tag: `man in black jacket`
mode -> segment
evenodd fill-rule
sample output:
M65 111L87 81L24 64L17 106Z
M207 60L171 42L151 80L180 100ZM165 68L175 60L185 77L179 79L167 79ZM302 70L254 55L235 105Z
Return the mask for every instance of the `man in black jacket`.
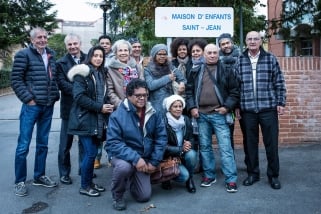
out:
M238 83L234 75L232 70L222 65L219 59L219 50L217 46L213 44L208 44L204 50L205 63L198 66L196 70L192 70L189 78L187 82L186 95L187 110L190 112L192 117L197 119L199 130L199 136L201 159L204 172L204 176L201 185L203 187L208 187L216 182L215 161L212 144L212 133L215 132L216 137L221 157L222 166L222 170L225 176L225 183L227 192L237 192L237 187L236 183L237 179L237 171L232 147L230 141L230 133L226 116L235 106L238 102L239 98L239 90Z
M33 185L49 187L53 187L58 186L56 182L52 181L49 177L45 175L46 161L48 149L48 140L54 108L54 104L59 98L59 92L56 81L56 70L54 52L47 47L47 38L48 34L46 30L42 28L33 28L30 32L31 43L29 47L19 51L15 56L13 66L11 77L11 86L17 96L23 104L20 113L20 130L15 156L15 186L14 191L17 196L26 196L28 193L25 183L27 176L27 157L34 127L37 122L36 153L35 151L34 178Z
M86 55L81 50L81 40L79 36L75 34L68 34L64 40L68 53L57 61L56 65L57 67L57 80L59 88L61 92L60 112L61 122L60 142L59 146L58 159L58 165L61 183L66 184L71 184L72 182L70 175L71 168L70 155L70 150L72 145L73 139L73 135L67 134L68 123L70 111L73 101L73 85L67 77L68 71L75 65L80 63L85 60ZM78 141L79 149L79 163L81 163L82 156L83 152L82 144Z

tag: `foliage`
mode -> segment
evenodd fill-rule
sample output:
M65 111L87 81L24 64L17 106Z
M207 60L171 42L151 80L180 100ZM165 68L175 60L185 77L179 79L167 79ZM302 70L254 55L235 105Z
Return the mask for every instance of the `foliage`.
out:
M278 34L285 40L297 41L301 35L294 33L293 29L301 24L307 24L306 26L301 25L301 27L306 28L300 30L310 37L312 36L310 32L314 29L315 34L320 34L321 28L321 16L320 12L321 8L321 2L314 0L284 0L282 3L282 7L283 9L280 18L271 20L270 23L271 29L274 34Z
M7 68L5 69L1 69L0 72L0 89L9 87L10 85L10 81L11 69Z
M235 28L234 38L236 42L239 42L240 18L239 20L240 4L242 1L243 21L244 26L243 31L246 32L253 30L260 31L265 29L266 25L265 16L255 16L254 6L261 3L259 0L243 0L245 1L237 0L230 1L222 0L207 0L203 1L197 0L141 0L137 1L117 0L117 6L120 7L123 14L127 14L123 18L126 23L126 27L123 33L126 36L134 36L138 37L143 41L154 44L159 41L164 41L164 38L155 38L154 33L154 27L155 8L158 7L224 7L233 7L235 16L234 24ZM142 44L145 46L151 46L151 44Z
M64 39L66 35L64 34L55 34L51 36L50 36L48 40L48 46L56 52L56 59L58 59L62 57L66 53L66 49L64 41Z
M47 11L54 5L47 0L0 0L0 49L7 50L11 45L16 44L20 44L25 45L28 41L28 34L31 28L39 26L45 28L49 32L56 28L57 24L55 19L57 11L47 15Z

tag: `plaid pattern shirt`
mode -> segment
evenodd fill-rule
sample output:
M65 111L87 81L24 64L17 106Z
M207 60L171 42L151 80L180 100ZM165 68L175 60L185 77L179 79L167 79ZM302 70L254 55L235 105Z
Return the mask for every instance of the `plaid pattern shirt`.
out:
M240 82L240 107L242 111L253 112L261 112L267 110L274 109L278 106L285 106L286 102L286 91L285 80L276 57L262 48L260 48L260 55L257 63L256 70L256 93L254 93L253 79L251 62L248 55L248 50L244 51L244 52L240 57L238 63L237 69L238 75Z

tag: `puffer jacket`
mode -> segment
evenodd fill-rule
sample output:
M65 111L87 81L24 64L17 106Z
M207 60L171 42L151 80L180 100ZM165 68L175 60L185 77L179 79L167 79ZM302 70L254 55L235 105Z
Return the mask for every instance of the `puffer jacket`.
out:
M48 48L45 49L47 54L48 60L48 64L47 68L46 68L41 55L38 52L31 44L29 47L19 51L15 56L11 76L11 86L17 96L22 102L26 104L32 100L34 100L38 105L51 106L60 98L58 87L56 80L56 76L55 55L54 51Z
M222 101L219 101L221 106L225 107L229 110L233 110L238 103L240 95L239 92L239 86L237 78L232 67L228 66L224 66L219 59L217 66L216 79L217 83L216 87L213 86L213 91L214 89L217 95L219 93L222 97ZM205 64L201 64L200 66L196 67L196 69L192 69L191 74L187 83L186 90L186 105L189 113L191 109L199 107L199 101L202 88L202 80L205 70Z
M104 74L104 99L102 103L96 102L96 81L93 74L94 68L87 66L89 65L81 64L73 67L68 73L68 77L71 82L73 82L73 95L74 101L71 108L69 119L68 129L68 133L73 135L88 136L94 136L98 134L98 117L104 104L110 103L107 95L107 91L106 74ZM106 122L108 119L108 114L104 114L106 115Z
M137 114L134 105L126 98L115 111L110 115L107 131L107 137L108 141L106 143L105 148L110 158L116 157L136 165L139 159L142 158L154 166L158 166L163 157L163 156L167 142L167 136L164 121L162 115L156 112L149 102L147 103L145 115L144 127L140 127L140 119Z
M69 71L76 63L70 54L69 53L58 60L57 60L56 64L57 70L56 75L57 73L57 80L58 86L61 92L60 109L60 117L63 119L68 120L70 112L71 107L73 102L73 86L72 82L68 79L67 75ZM87 55L82 52L81 53L80 61L83 62Z

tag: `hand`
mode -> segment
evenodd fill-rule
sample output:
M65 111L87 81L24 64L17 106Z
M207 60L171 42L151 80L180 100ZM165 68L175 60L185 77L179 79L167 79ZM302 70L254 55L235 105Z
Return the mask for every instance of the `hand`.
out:
M148 166L143 158L140 158L137 163L135 167L136 167L137 171L143 172L147 172L148 170Z
M26 104L32 106L37 104L36 103L34 100L33 100L30 101Z
M192 145L190 141L184 140L183 148L183 152L187 152L191 150Z
M285 107L281 106L277 106L277 110L279 115L283 115L285 111Z
M148 165L148 169L147 173L151 174L151 173L155 171L157 167L153 166L151 163L146 164Z
M104 104L101 111L103 113L112 113L114 108L114 105L110 104Z
M170 79L173 81L177 80L176 79L176 77L174 73L170 73L172 74L168 74Z
M191 111L191 116L195 118L198 118L199 117L199 113L197 108L193 108Z
M219 107L221 108L216 108L215 111L216 111L220 114L224 114L223 115L227 113L228 112L227 108L223 107Z
M240 110L241 109L237 108L235 110L235 116L238 120L242 119L240 112Z
M178 87L178 92L179 94L183 94L185 90L185 86L184 82L180 82L179 86Z

